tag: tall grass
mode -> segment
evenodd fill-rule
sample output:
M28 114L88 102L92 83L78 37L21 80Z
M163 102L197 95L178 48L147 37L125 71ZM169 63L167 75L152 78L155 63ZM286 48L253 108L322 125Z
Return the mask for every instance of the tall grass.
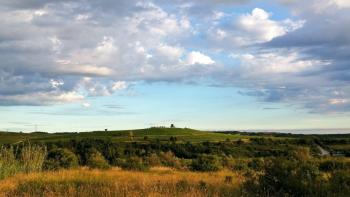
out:
M4 179L5 178L13 175L20 171L20 165L18 161L19 160L16 160L13 147L8 147L10 148L4 147L0 147L0 179Z
M47 196L63 196L95 197L144 196L189 196L193 197L206 196L240 196L240 192L239 187L241 182L238 174L228 171L223 171L208 173L181 171L170 169L154 168L147 172L126 171L117 169L103 170L96 170L80 169L49 172L33 173L26 175L17 175L0 182L0 195L15 197L24 196L28 197ZM229 174L232 178L231 183L226 180Z
M29 145L31 144L24 146L21 151L19 159L20 161L21 167L23 172L27 173L32 172L37 172L42 170L43 165L47 152L46 147L44 147L36 145Z
M8 147L0 146L0 179L3 179L7 177L12 176L18 173L24 173L37 172L41 171L47 152L46 148L40 146L28 144L20 148Z

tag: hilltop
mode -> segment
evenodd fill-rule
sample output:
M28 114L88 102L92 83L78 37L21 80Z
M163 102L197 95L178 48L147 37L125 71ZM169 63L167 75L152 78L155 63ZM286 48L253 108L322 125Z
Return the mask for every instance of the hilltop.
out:
M96 131L86 132L73 132L55 133L37 132L27 133L5 132L0 132L0 144L7 144L18 143L23 141L44 142L63 141L75 139L84 139L88 138L95 139L110 139L115 142L140 142L150 140L168 140L171 138L177 141L192 142L215 141L223 141L227 139L232 140L244 138L250 138L246 135L242 135L238 133L233 134L213 132L204 131L186 128L164 128L152 127L152 128L129 130Z

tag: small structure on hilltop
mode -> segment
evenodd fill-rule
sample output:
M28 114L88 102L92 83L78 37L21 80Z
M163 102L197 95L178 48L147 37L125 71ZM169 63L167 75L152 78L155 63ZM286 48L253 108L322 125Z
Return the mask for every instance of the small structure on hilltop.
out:
M175 128L174 124L172 124L171 123L170 128Z

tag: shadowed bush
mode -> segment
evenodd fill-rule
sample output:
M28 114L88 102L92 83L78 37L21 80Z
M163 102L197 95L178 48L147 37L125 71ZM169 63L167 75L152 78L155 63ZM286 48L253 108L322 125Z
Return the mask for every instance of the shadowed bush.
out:
M44 165L45 167L45 169L52 170L57 170L63 168L65 169L78 167L78 159L76 155L71 151L65 148L57 148L50 151L49 152L47 156L47 158Z
M87 166L91 168L102 169L106 169L110 168L110 166L107 161L101 153L95 150L93 150L90 154L87 161Z
M204 155L201 155L196 159L193 160L191 165L191 169L195 171L218 171L221 167L221 165L219 159L216 155L208 155L202 154Z
M130 157L121 165L122 169L129 170L144 171L149 170L150 167L149 164L142 160L142 158L136 157Z

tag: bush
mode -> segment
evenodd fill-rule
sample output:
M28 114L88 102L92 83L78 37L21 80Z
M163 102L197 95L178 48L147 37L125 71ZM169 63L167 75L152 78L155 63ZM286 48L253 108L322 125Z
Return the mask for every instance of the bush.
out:
M333 159L334 160L327 160L320 163L319 168L322 171L331 172L329 171L340 170L345 170L350 169L350 163L341 160L337 160Z
M45 169L52 170L57 170L63 168L65 169L77 167L79 165L77 156L71 151L65 148L57 148L50 151L49 152L47 156L47 158L45 162Z
M236 159L234 162L234 164L232 170L239 171L247 170L248 167L247 160L240 159Z
M256 158L252 159L248 164L248 167L253 170L258 171L259 171L263 170L264 166L264 160L260 158Z
M127 159L125 163L121 166L123 170L124 169L129 170L144 171L149 170L149 164L143 161L142 158L138 157L134 156L136 157L131 157Z
M329 195L334 195L335 197L335 193L338 196L349 196L350 192L350 174L347 172L338 171L334 173L333 173L331 178L330 181L330 186L329 191L332 193Z
M87 166L91 168L102 169L106 169L110 168L110 166L107 161L103 156L101 153L96 150L92 150L87 160Z
M159 166L161 165L161 161L157 154L153 153L148 157L147 156L147 160L150 166Z
M178 158L176 158L173 152L169 151L165 153L163 152L160 153L159 156L161 163L165 166L177 168L180 168L181 166L181 164Z
M218 171L221 167L218 156L212 155L208 155L202 154L204 155L200 155L197 159L194 159L192 160L191 169L197 171Z
M325 188L323 176L318 170L317 166L312 163L303 161L299 161L283 159L279 158L280 159L274 159L266 163L264 169L264 173L257 176L249 176L243 186L243 191L246 192L246 196L320 196L325 192L324 188Z
M247 160L241 159L235 159L231 157L224 157L223 160L223 166L231 170L235 171L239 171L246 170L248 168L247 165Z

